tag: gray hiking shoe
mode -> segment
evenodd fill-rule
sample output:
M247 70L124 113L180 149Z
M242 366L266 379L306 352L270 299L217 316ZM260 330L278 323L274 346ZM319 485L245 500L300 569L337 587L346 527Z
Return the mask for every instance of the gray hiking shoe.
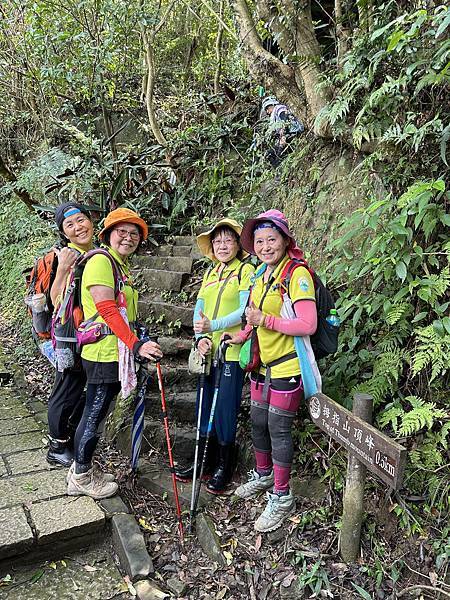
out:
M254 529L259 532L269 532L279 528L287 517L295 511L296 505L295 499L289 491L289 495L281 496L267 492L268 502L263 512L254 524Z
M96 464L94 467L94 477L98 479L102 479L106 482L114 482L115 480L114 475L110 473L104 473ZM73 462L69 469L68 473L66 477L66 483L68 484L71 477L74 472L75 464L75 462Z
M71 496L80 496L85 495L97 500L110 497L116 494L118 490L118 485L114 482L108 482L101 478L94 477L94 473L92 468L88 472L80 474L72 473L68 483L67 494Z
M241 485L236 489L234 493L239 497L244 499L256 496L272 487L274 483L274 479L273 470L268 476L260 476L255 469L249 472L249 478L247 482Z

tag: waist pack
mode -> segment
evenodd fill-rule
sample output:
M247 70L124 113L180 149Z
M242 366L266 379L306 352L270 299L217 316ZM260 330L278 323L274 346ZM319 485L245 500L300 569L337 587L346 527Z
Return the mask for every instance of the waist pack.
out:
M239 355L239 363L241 368L246 372L251 372L259 369L261 364L260 355L259 343L257 335L257 328L254 326L250 337L241 347Z

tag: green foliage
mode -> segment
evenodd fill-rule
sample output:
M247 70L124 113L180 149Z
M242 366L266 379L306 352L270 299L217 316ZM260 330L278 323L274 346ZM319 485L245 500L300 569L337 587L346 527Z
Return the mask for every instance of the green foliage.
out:
M416 181L397 197L390 194L357 211L342 224L341 235L332 244L333 258L328 269L328 278L341 289L337 305L342 322L341 351L327 376L338 379L341 393L346 390L349 396L356 391L364 391L373 395L378 414L378 422L381 427L390 426L396 435L406 438L422 434L409 456L409 468L439 468L445 461L450 414L448 400L450 353L449 317L450 293L450 259L447 216L450 197L445 188L444 180ZM427 484L420 470L409 481L416 490Z
M30 333L31 327L24 302L25 290L25 280L22 271L33 265L35 258L50 248L55 240L50 228L40 219L36 213L30 213L23 204L12 195L8 198L3 198L0 207L0 228L2 232L0 239L0 305L2 316L10 322L11 326L21 333L23 340L27 342L24 346L17 348L18 352L24 351L28 353L33 352Z
M385 2L372 7L373 27L369 34L354 37L352 49L345 55L341 71L335 73L332 83L336 91L336 99L323 109L317 118L317 124L325 122L330 124L336 136L351 135L355 146L360 149L365 142L376 142L378 151L411 155L419 151L428 152L438 145L441 162L447 165L446 151L449 134L448 124L449 106L445 99L448 94L450 45L447 33L449 25L449 8L443 5L433 8L415 10L411 3L411 12L407 12L404 5L396 2ZM433 172L437 170L439 161L437 157Z
M402 406L398 402L391 407L386 409L379 417L379 422L382 427L389 423L393 426L394 431L402 436L407 436L417 432L424 428L431 429L437 419L445 418L447 415L445 411L437 408L434 403L428 403L414 396L407 396L402 401ZM411 410L405 411L403 407L408 405L408 402L411 406ZM397 423L400 419L400 424Z

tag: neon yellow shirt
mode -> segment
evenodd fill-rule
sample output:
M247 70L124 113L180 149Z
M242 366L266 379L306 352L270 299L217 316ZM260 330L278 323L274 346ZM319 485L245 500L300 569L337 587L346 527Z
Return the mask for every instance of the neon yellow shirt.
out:
M90 318L98 312L89 289L92 285L101 285L114 289L114 282L113 269L110 261L105 255L97 254L88 260L83 272L81 288L81 298L85 321ZM101 340L92 344L85 345L82 350L81 357L87 360L97 362L113 362L118 361L118 338L114 335L107 335ZM138 294L133 286L128 262L123 260L117 252L109 247L104 247L113 256L125 281L124 291L127 305L127 314L129 322L135 321L137 314ZM94 322L105 323L99 315Z
M261 361L267 364L295 351L294 337L259 326L257 330ZM314 284L310 272L304 267L299 266L292 271L289 287L289 296L293 304L299 300L315 300ZM280 288L281 275L286 264L290 259L286 256L271 275L270 279L271 283L270 288L264 299L261 310L264 314L279 317L283 303ZM300 374L299 358L295 357L271 368L271 378L278 378L292 377ZM251 293L251 297L256 307L260 308L260 303L266 289L267 285L263 280L263 276L259 276L256 280ZM265 374L265 369L261 369L261 373Z
M226 284L221 296L217 314L213 317L218 319L231 313L237 310L240 306L239 293L242 291L248 291L251 284L251 278L254 272L254 267L250 264L246 264L241 268L242 262L237 258L224 266L220 263L205 274L198 296L199 299L203 299L204 303L203 313L212 321L218 295L223 285ZM230 361L238 361L240 346L230 346L227 351L226 355L226 359ZM207 335L212 338L213 346L213 355L219 345L223 330L218 330ZM231 333L238 332L241 327L240 323L235 326L226 329Z

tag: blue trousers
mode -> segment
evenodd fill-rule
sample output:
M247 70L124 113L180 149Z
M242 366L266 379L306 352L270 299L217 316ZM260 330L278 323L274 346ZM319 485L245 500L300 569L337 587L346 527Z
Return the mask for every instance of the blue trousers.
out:
M212 432L216 433L218 440L220 444L227 444L235 442L237 423L237 417L239 412L241 401L244 376L244 372L236 361L226 361L223 366L220 381ZM210 375L205 378L205 385L203 397L200 432L202 436L206 436L214 393L215 370L212 366ZM198 415L200 392L200 384L197 387L197 405L196 414Z

